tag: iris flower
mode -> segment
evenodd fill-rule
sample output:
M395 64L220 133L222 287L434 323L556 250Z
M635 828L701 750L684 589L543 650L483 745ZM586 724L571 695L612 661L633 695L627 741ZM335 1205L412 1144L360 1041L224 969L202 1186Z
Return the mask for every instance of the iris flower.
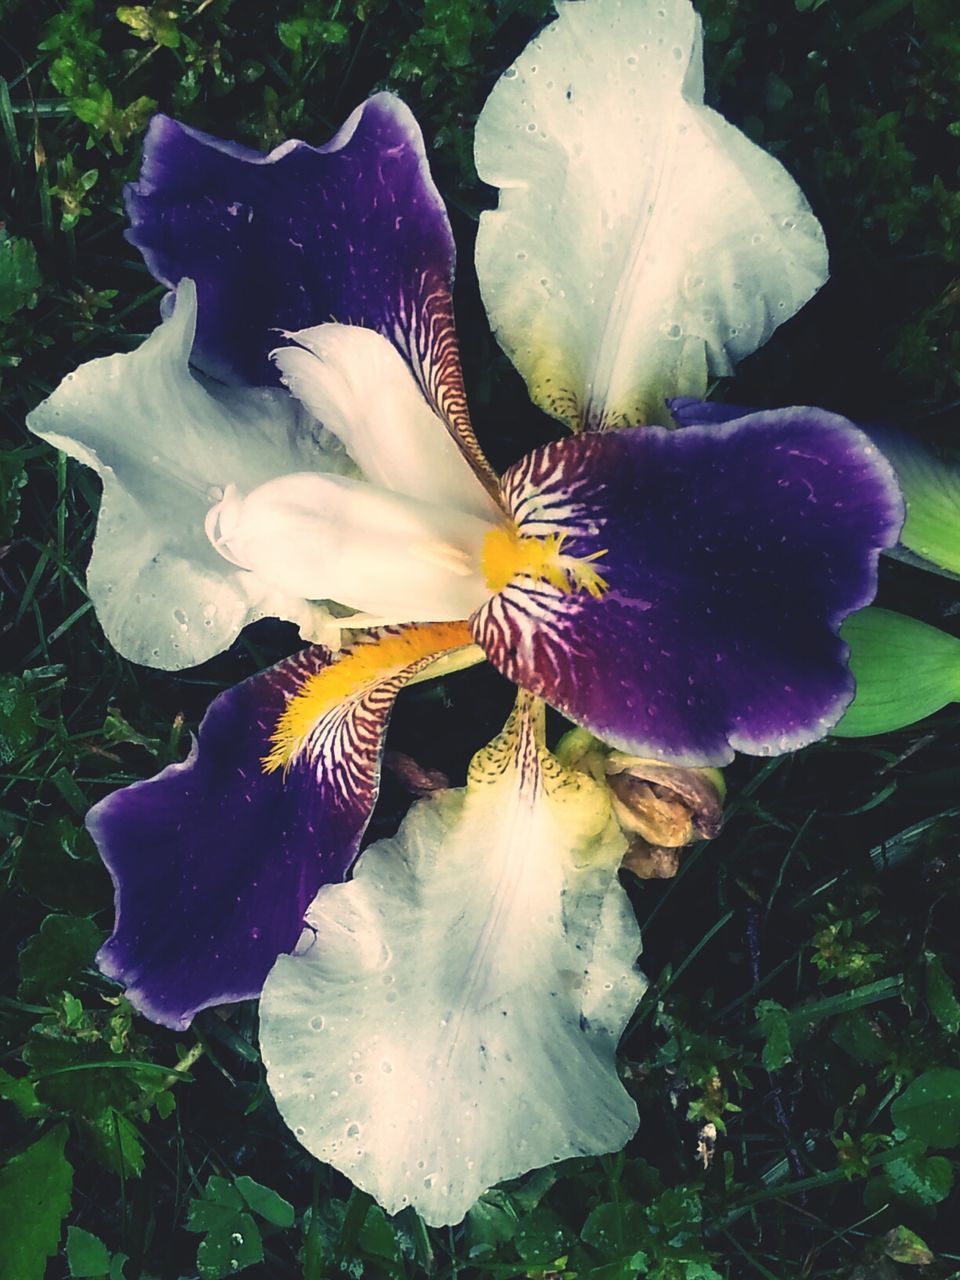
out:
M84 364L32 415L32 430L100 472L104 495L88 582L104 632L123 655L174 670L224 650L248 621L264 614L295 620L312 645L216 698L187 760L102 800L88 822L116 885L117 923L98 960L148 1018L183 1029L200 1008L259 995L268 1083L296 1137L394 1210L412 1202L431 1224L457 1222L485 1187L557 1158L617 1149L637 1128L636 1108L616 1077L615 1045L642 990L637 927L616 875L626 842L599 781L564 769L543 745L544 701L619 751L695 766L797 749L825 734L854 693L839 623L874 597L878 552L895 542L903 512L891 469L859 430L830 412L796 407L714 422L702 396L820 287L827 271L822 231L781 165L703 104L699 21L686 0L568 2L496 85L476 125L477 171L499 191L499 208L480 217L476 267L492 327L540 406L571 430L496 476L482 454L468 417L452 315L453 239L414 118L400 100L382 92L367 100L324 147L290 140L266 156L158 116L148 130L140 179L129 191L130 238L170 292L164 322L137 351ZM393 700L410 680L484 656L521 689L516 711L503 734L474 760L467 785L415 804L397 836L356 855L377 794L381 748ZM685 425L670 429L671 396Z

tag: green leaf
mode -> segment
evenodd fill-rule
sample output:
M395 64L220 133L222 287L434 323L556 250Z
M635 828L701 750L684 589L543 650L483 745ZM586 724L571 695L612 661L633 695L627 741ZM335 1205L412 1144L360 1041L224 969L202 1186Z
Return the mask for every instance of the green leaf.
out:
M955 32L955 9L953 5L953 0L914 0L913 6L916 17L926 29L928 35L947 35Z
M755 1014L765 1041L762 1055L763 1067L769 1071L777 1071L791 1061L793 1056L793 1047L790 1020L787 1010L777 1002L772 1000L762 1000L757 1003Z
M942 1156L911 1152L902 1156L898 1156L887 1163L880 1178L870 1180L874 1191L867 1201L872 1206L876 1206L893 1197L913 1207L928 1207L941 1202L949 1195L953 1185L953 1172L949 1160Z
M395 1231L383 1210L378 1205L374 1204L369 1207L360 1232L358 1243L364 1253L394 1262L400 1255L400 1248Z
M11 535L19 517L20 501L20 491L26 484L27 479L26 470L20 454L17 450L2 450L0 454L0 540L5 540Z
M794 97L793 91L783 78L774 72L769 72L767 76L765 97L768 110L772 112L781 112Z
M581 1263L579 1254L575 1254L568 1262L564 1275L589 1276L591 1280L636 1280L640 1276L655 1276L659 1280L681 1276L685 1280L689 1280L695 1274L685 1266L682 1272L670 1264L666 1270L662 1266L650 1271L650 1258L640 1250L630 1255L612 1262L590 1265L586 1262Z
M851 647L850 663L857 685L855 699L832 733L839 736L856 737L883 733L912 724L960 697L960 640L922 622L887 610L870 607L848 618L841 628L841 636Z
M342 1260L345 1256L354 1252L366 1215L374 1201L367 1192L354 1188L351 1192L344 1211L337 1238L336 1249L336 1256Z
M88 1122L88 1130L95 1152L103 1164L112 1172L121 1177L141 1177L144 1167L144 1155L142 1142L138 1131L130 1119L111 1107Z
M108 1280L126 1280L124 1269L125 1264L129 1260L128 1255L121 1252L113 1256L111 1263Z
M73 1169L63 1154L68 1130L66 1125L60 1125L45 1134L25 1151L9 1160L0 1172L0 1280L43 1280L47 1259L58 1251L62 1221L70 1209Z
M80 1228L70 1226L67 1233L66 1256L71 1277L108 1277L111 1264L110 1255L104 1243L95 1235Z
M87 1026L75 1032L64 1029L55 1018L45 1019L31 1030L22 1055L37 1080L37 1096L45 1104L73 1112L94 1122L109 1107L124 1109L140 1102L144 1088L155 1085L168 1069L117 1054L93 1029L88 1015Z
M652 1227L659 1227L662 1235L674 1245L699 1241L701 1232L702 1206L699 1196L693 1187L680 1186L669 1188L653 1201L648 1209L648 1217Z
M299 54L303 46L319 52L326 45L340 45L348 38L348 29L341 22L320 19L318 15L309 11L305 14L292 20L278 23L277 29L279 38L284 45L293 52Z
M176 25L175 13L169 12L159 5L149 7L137 5L135 6L120 6L116 11L117 18L143 40L171 49L178 48L182 39Z
M275 1191L244 1175L237 1178L234 1185L250 1209L266 1221L279 1227L288 1228L293 1225L295 1215L293 1206Z
M27 1118L42 1110L42 1105L36 1097L35 1083L27 1077L16 1078L0 1067L0 1097L10 1101L18 1110L23 1117Z
M520 1259L530 1266L546 1266L565 1256L568 1248L568 1239L562 1220L549 1206L541 1204L520 1222L515 1238L515 1246Z
M933 1148L947 1148L960 1144L960 1070L945 1067L931 1069L917 1077L892 1104L891 1113L895 1126L911 1138Z
M156 757L161 746L159 738L145 736L131 726L116 707L109 707L103 726L103 733L105 741L113 743L123 743L141 746Z
M39 288L42 283L42 277L37 262L36 252L31 241L11 236L0 226L0 322L6 323L21 309L35 307Z
M241 1213L233 1218L229 1223L225 1222L211 1230L200 1243L197 1255L197 1267L202 1280L222 1280L263 1261L263 1248L260 1233L253 1218L248 1213Z
M934 451L914 437L893 431L877 430L870 433L894 467L906 502L907 514L900 540L902 546L932 565L960 575L960 464L938 457Z
M874 1023L865 1011L861 1009L839 1017L831 1029L831 1040L857 1061L869 1063L879 1063L889 1059L889 1049Z
M41 999L61 990L77 976L80 971L92 965L95 954L104 938L104 933L89 918L60 915L49 915L44 920L38 934L28 940L20 953L19 964L21 979L19 991L23 1000Z
M953 807L931 815L885 839L870 849L869 856L874 868L881 873L900 867L921 857L936 857L953 849L960 831L960 807Z
M176 1108L176 1096L172 1090L166 1089L155 1095L155 1106L157 1114L160 1119L166 1119L173 1113Z
M5 766L26 753L33 745L38 734L39 716L35 699L20 678L10 675L0 675L0 766Z
M303 1280L325 1280L328 1274L339 1272L339 1251L337 1242L341 1235L346 1209L345 1201L326 1198L318 1206L307 1208L303 1220L304 1254Z
M232 1183L214 1174L208 1181L201 1199L194 1199L190 1201L187 1220L185 1224L187 1230L197 1232L209 1231L220 1227L223 1223L234 1220L245 1209L245 1202Z
M939 1023L949 1034L954 1035L960 1030L960 1002L957 998L952 982L946 971L940 958L929 951L926 955L926 997L929 1008Z
M16 875L22 890L52 910L82 917L107 906L111 900L111 886L108 874L88 833L74 821L64 816L55 820L31 825L24 834L17 856Z
M221 1280L263 1260L262 1240L256 1222L246 1210L247 1202L235 1184L220 1176L214 1175L209 1178L201 1199L191 1200L185 1225L187 1230L207 1233L198 1248L197 1265L201 1280ZM250 1179L244 1179L254 1196L259 1192L276 1195ZM278 1212L276 1205L271 1205L271 1212Z
M605 1203L597 1206L591 1211L581 1231L581 1240L599 1252L605 1259L622 1258L629 1251L631 1255L647 1232L647 1219L643 1206L633 1202L622 1204ZM640 1265L631 1259L634 1269Z
M520 1220L511 1197L506 1193L497 1189L492 1189L484 1194L467 1213L465 1223L468 1256L472 1258L495 1252L498 1246L514 1239Z
M61 1008L63 1014L65 1027L70 1030L76 1030L80 1028L83 1022L85 1012L82 1002L68 992L64 992L62 997Z
M914 1266L926 1266L934 1262L935 1256L926 1244L915 1232L903 1226L898 1226L887 1233L883 1239L885 1255L894 1261Z

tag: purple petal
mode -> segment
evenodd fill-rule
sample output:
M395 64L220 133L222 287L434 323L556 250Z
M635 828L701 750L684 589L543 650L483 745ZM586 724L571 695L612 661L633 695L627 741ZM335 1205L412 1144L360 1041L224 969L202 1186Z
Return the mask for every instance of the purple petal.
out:
M844 618L873 599L879 550L895 543L904 510L892 470L866 437L843 419L819 410L796 408L755 414L719 426L692 426L676 432L652 427L569 439L550 444L525 458L503 477L504 492L521 532L531 536L565 535L564 554L581 558L604 551L594 565L609 585L599 598L517 578L472 620L476 637L500 671L618 748L687 765L725 763L736 749L757 755L793 750L822 736L839 717L854 693L846 646L835 634Z
M97 956L102 972L124 983L131 1003L152 1020L182 1030L203 1007L256 996L278 954L293 950L301 935L305 910L322 884L342 879L355 857L377 795L383 735L397 691L436 651L430 652L431 627L384 633L385 662L378 663L370 645L359 645L351 654L363 653L354 687L344 688L351 650L332 662L330 652L319 647L306 650L220 695L209 707L188 760L107 797L89 812L88 825L115 883L117 912L115 930ZM334 690L333 705L319 707L307 749L298 751L284 769L266 773L261 762L273 750L278 721L292 699L322 672ZM452 629L437 628L443 651Z
M717 402L703 400L696 397L675 397L667 400L667 406L676 424L681 427L694 425L717 424L735 420L756 412L754 409Z
M162 116L155 116L146 135L140 181L127 187L128 237L141 251L153 276L172 288L186 275L198 282L199 316L194 359L205 370L229 381L274 385L278 380L267 353L278 344L278 330L297 330L333 320L375 328L395 342L419 374L430 342L452 342L450 291L454 260L454 244L444 206L430 176L420 130L408 108L396 97L381 92L360 106L330 141L319 148L291 139L267 155L211 136ZM459 374L455 344L449 357Z

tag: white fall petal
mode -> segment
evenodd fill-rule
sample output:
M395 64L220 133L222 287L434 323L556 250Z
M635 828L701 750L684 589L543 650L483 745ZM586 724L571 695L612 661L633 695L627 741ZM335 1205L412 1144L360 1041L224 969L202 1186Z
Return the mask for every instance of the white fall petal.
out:
M823 233L800 190L780 164L703 103L701 25L688 0L557 0L558 16L501 77L480 114L476 132L476 166L482 179L501 189L498 209L481 215L476 254L481 290L494 330L540 406L578 430L666 421L665 397L704 394L710 376L726 375L818 290L828 275Z
M296 621L307 638L333 640L340 632L323 611L230 564L211 546L204 529L206 514L232 483L248 491L284 473L309 470L357 474L339 442L321 429L285 391L216 389L191 374L189 364L196 319L196 290L186 278L179 284L174 311L135 352L90 361L72 374L28 417L28 426L38 436L99 472L104 490L86 585L107 638L123 656L148 666L174 670L194 665L227 648L247 623L265 615Z
M282 1115L302 1144L376 1197L389 1213L411 1204L433 1226L459 1222L480 1193L496 1183L561 1159L618 1150L638 1128L637 1110L616 1076L616 1044L646 984L634 965L641 944L634 916L616 875L625 844L603 791L591 778L566 773L541 746L540 728L524 697L507 730L473 761L467 788L439 794L414 805L396 838L377 842L361 856L350 883L324 886L311 906L298 955L279 957L261 998L261 1042L269 1083Z

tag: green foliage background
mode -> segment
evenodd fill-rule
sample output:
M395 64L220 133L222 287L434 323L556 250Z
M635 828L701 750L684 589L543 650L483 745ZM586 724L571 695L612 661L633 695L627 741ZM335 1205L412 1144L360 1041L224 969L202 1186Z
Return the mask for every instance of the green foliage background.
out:
M264 1085L252 1005L205 1013L181 1036L147 1025L90 966L111 919L111 886L81 825L85 809L107 791L177 760L212 694L294 647L289 629L260 623L229 654L178 678L131 667L106 648L82 587L98 496L93 477L24 434L23 416L76 363L136 345L155 325L160 292L122 236L121 185L136 174L141 128L156 107L209 131L263 147L293 134L320 143L372 89L399 91L421 119L462 252L456 305L479 437L499 467L554 434L489 336L470 268L477 211L491 202L471 167L472 123L494 79L548 15L547 0L181 0L117 7L103 0L0 1L0 119L5 141L0 199L0 579L11 674L0 678L0 976L0 1280L52 1277L253 1277L580 1276L620 1278L849 1277L859 1280L960 1276L955 1175L960 1149L960 958L957 947L960 774L956 708L884 739L830 740L795 756L732 767L727 828L713 844L693 847L675 881L632 883L652 986L622 1044L624 1081L640 1105L641 1130L625 1155L549 1169L486 1195L461 1229L431 1232L409 1211L392 1220L300 1149L279 1120ZM710 100L789 166L824 222L834 258L832 283L740 371L730 397L742 404L818 403L861 420L908 421L932 441L950 441L960 384L960 21L950 0L703 0ZM511 696L493 672L480 669L406 694L393 721L392 746L461 783L469 756L501 727ZM956 584L894 563L885 566L880 603L959 633ZM390 832L410 797L390 773L370 835Z

